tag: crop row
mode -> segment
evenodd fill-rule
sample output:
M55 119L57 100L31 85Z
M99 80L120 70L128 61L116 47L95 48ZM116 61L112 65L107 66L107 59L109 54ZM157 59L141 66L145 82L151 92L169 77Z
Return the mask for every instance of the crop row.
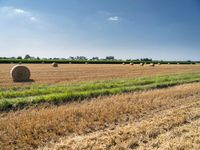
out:
M66 84L59 85L61 84L48 86L46 85L35 85L31 87L1 89L0 96L0 111L8 110L13 109L17 109L32 105L36 105L42 103L62 104L66 102L75 101L92 98L105 95L110 95L117 94L125 92L130 92L140 90L144 90L156 88L161 88L185 83L198 82L200 81L200 73L191 73L189 74L166 75L164 76L150 77L134 79L124 79L99 81L87 83Z

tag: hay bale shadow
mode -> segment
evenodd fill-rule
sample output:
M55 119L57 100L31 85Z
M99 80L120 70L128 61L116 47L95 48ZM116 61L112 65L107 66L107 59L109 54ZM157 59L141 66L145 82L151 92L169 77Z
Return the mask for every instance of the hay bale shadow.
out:
M25 81L15 81L13 82L20 83L34 83L36 81L32 79L29 79Z

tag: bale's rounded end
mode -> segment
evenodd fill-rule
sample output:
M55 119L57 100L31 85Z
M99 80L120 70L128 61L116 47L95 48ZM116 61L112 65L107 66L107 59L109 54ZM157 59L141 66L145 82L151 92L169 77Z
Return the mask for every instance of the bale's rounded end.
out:
M54 62L55 63L52 63L53 68L54 67L58 67L58 64Z
M30 80L31 73L30 72L29 68L25 66L19 65L14 66L11 70L10 73L10 74L14 82L26 82Z

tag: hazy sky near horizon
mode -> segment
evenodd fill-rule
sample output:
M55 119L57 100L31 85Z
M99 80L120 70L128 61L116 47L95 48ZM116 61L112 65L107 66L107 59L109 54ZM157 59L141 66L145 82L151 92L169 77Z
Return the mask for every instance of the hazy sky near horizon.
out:
M94 56L103 57L111 55L120 58L148 58L168 60L200 60L200 0L50 0L46 1L38 0L0 0L0 56L18 56L28 54L33 56L48 57L58 57L81 56L91 57Z

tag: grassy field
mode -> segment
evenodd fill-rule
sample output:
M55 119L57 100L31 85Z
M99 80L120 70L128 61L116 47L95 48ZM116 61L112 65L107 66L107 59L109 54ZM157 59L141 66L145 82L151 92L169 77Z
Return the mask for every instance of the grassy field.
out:
M0 65L0 73L2 74L0 82L0 149L94 149L152 149L199 149L200 126L200 65L164 65L152 67L147 66L115 65L61 65L57 68L54 68L49 65L28 65L32 72L32 78L36 81L33 83L13 83L11 79L7 76L12 65Z

